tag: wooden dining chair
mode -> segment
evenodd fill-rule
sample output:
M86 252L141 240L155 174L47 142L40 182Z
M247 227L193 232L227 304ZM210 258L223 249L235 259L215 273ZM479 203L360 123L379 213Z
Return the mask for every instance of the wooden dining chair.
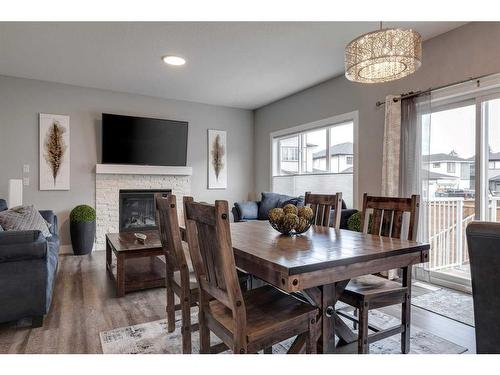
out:
M358 314L358 353L369 353L369 343L371 343L396 334L401 334L401 352L407 354L410 349L410 329L411 265L402 269L401 283L373 275L367 275L351 280L340 298L342 302L349 304L357 309ZM420 199L419 195L413 195L409 198L398 198L369 196L365 193L363 199L363 209L361 215L362 231L366 234L396 238L401 238L404 232L403 223L404 212L409 213L408 225L406 239L415 240L417 235L418 215ZM369 325L368 318L369 310L388 306L402 304L401 322L399 326L385 330L381 330L375 326ZM350 315L338 311L338 314L350 319ZM371 224L369 210L373 210ZM373 330L374 334L368 335L368 329Z
M162 194L155 194L159 232L162 246L164 251L166 264L166 304L168 332L173 332L175 329L175 311L181 308L182 324L181 330L182 336L182 352L188 354L192 352L191 332L198 329L196 325L191 326L191 307L197 305L199 290L194 271L192 268L188 249L186 243L182 241L181 236L178 219L176 196L171 194L166 195ZM175 304L175 296L177 296L180 302L179 306Z
M311 194L311 192L305 192L305 205L309 205L313 211L313 224L323 226L333 227L336 229L340 228L342 202L342 193L337 193L333 195L323 194ZM334 209L333 220L331 222L331 213Z
M199 308L200 353L210 353L210 332L214 333L235 353L253 353L263 350L268 353L272 351L272 345L297 335L302 335L306 340L306 351L313 354L316 350L316 326L315 322L318 312L316 308L280 291L269 285L243 292L239 284L231 240L228 205L227 201L216 201L214 205L194 202L191 197L184 197L184 210L187 238L191 257L200 289Z

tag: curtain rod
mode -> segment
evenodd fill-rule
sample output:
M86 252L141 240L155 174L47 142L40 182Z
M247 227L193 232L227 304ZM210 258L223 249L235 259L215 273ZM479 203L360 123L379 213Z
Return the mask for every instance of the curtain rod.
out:
M472 77L459 81L449 84L443 85L436 87L432 87L425 90L421 90L416 92L410 92L401 94L393 99L395 103L399 100L408 98L418 96L422 94L437 90L456 85L472 81L477 81L478 87L480 83L480 79L490 76L497 73L491 73L483 75L480 76ZM379 107L385 104L385 101L377 101L375 106Z

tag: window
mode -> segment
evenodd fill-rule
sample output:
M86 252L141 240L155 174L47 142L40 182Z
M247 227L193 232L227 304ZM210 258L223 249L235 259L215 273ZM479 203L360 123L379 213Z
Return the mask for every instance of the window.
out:
M325 126L315 126L310 129L305 126L300 126L300 131L279 136L272 136L272 189L276 192L295 196L302 195L307 191L313 191L320 194L335 192L343 192L343 197L347 204L353 206L353 196L354 138L354 120L328 124L325 119Z
M489 163L489 169L495 169L495 162L491 161Z
M299 151L297 147L283 146L281 148L281 161L298 161L298 157Z
M456 163L452 163L448 162L447 165L447 173L456 173Z
M441 167L441 163L437 162L439 163L433 163L432 166L434 168L440 168Z

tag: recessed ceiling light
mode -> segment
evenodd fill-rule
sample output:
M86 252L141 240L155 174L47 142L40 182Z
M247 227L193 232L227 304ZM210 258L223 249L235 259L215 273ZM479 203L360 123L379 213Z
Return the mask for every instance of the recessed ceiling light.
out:
M166 56L162 57L162 59L166 64L176 66L181 66L185 64L186 62L187 61L183 58L178 56L168 55L170 56Z

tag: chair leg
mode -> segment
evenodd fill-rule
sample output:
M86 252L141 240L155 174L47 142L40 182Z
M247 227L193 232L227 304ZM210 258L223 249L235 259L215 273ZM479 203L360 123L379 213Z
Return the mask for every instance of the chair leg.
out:
M317 341L315 337L316 328L315 324L316 320L314 318L310 318L308 326L308 330L306 340L306 354L316 354L317 352Z
M210 331L206 323L205 319L205 314L203 310L202 306L200 306L199 311L199 325L200 347L200 354L211 354L210 339Z
M167 269L166 282L166 302L167 322L168 326L167 329L169 333L173 332L175 329L175 305L173 288L172 287L173 273Z
M369 305L365 301L359 309L359 314L358 345L358 354L369 354L368 335L368 319Z
M192 350L191 333L191 303L190 296L183 293L181 305L182 311L181 310L182 316L182 350L183 354L191 354Z
M263 352L265 353L263 354L272 354L272 346L265 348Z
M353 330L356 330L357 328L357 322L355 321L352 322L353 328ZM355 308L353 314L354 317L357 317L358 315L358 310L359 309Z
M401 334L401 352L404 354L408 354L410 350L411 310L411 266L403 268L402 273L402 284L408 288L402 307L401 323L405 329Z

